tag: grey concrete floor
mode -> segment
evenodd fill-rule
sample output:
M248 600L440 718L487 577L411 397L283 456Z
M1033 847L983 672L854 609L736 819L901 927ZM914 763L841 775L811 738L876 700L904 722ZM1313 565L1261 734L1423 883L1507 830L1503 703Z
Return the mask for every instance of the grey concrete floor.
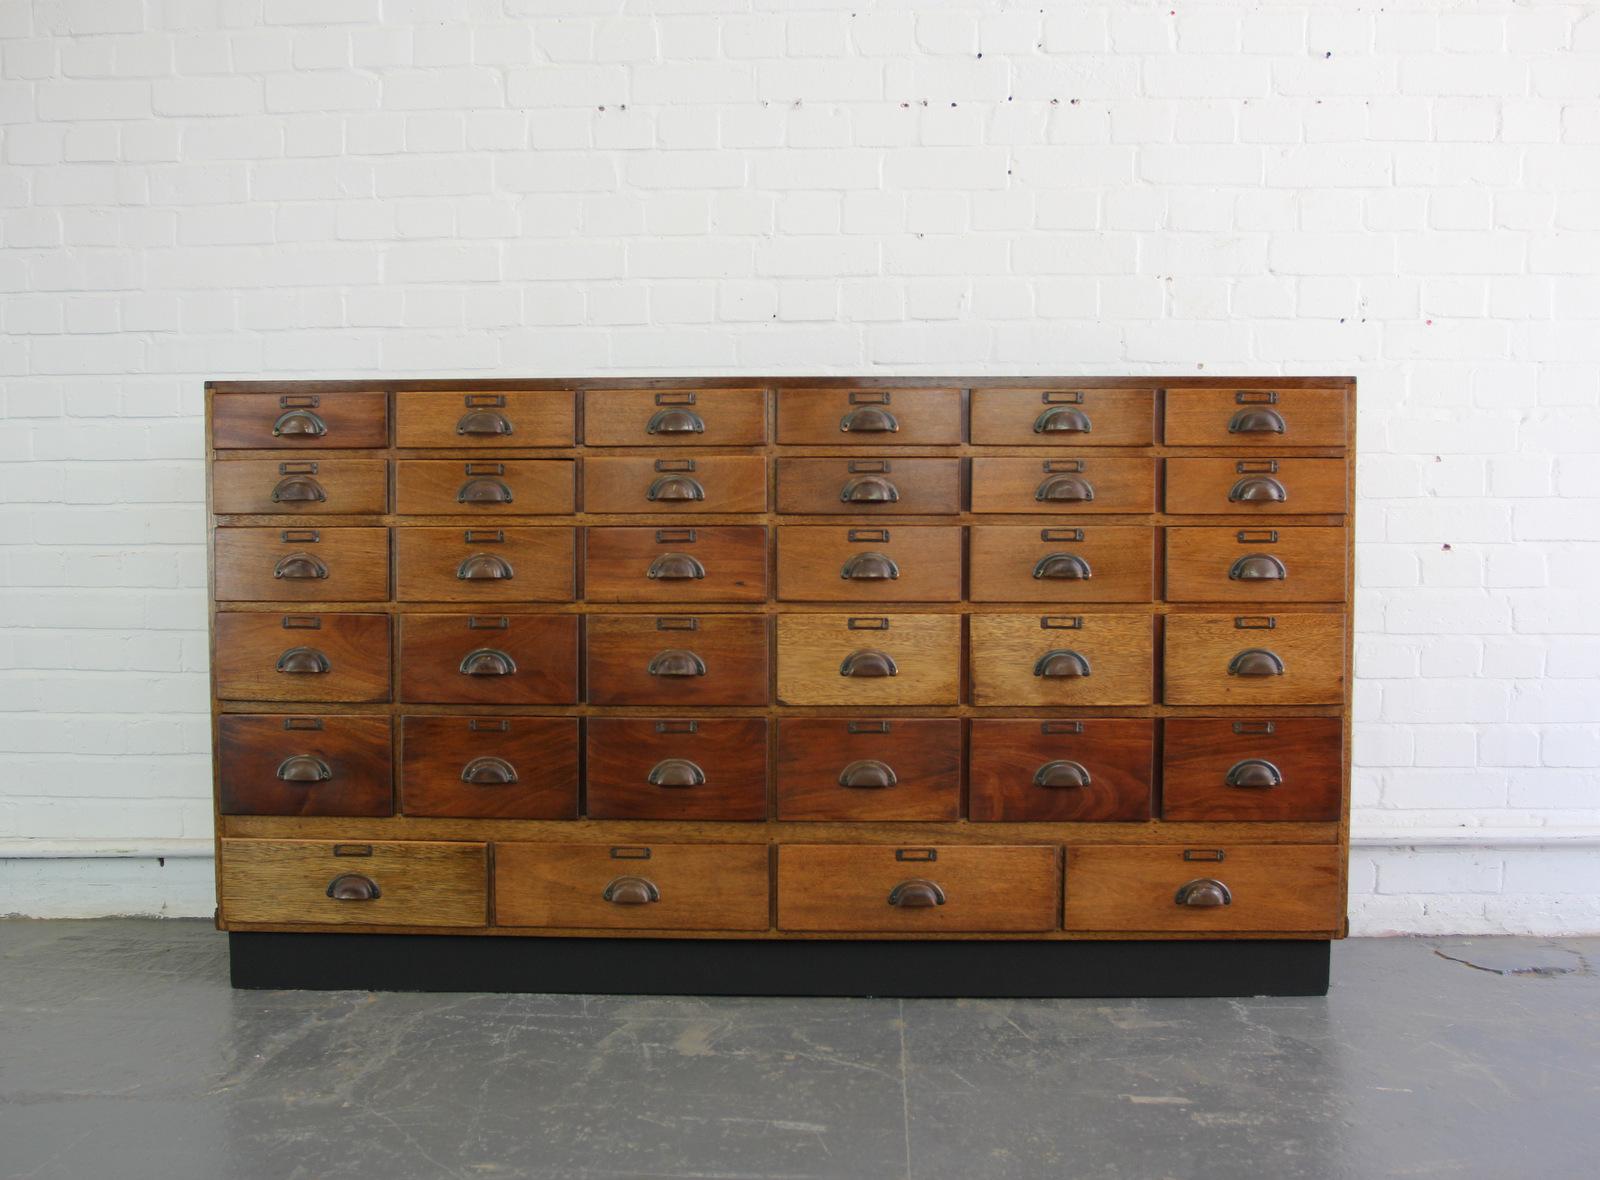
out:
M0 922L0 1176L33 1180L273 1178L739 1177L958 1178L1019 1177L1162 1178L1597 1175L1600 1133L1600 940L1360 940L1334 946L1334 988L1327 999L978 1001L800 1000L236 992L227 987L225 939L200 922Z

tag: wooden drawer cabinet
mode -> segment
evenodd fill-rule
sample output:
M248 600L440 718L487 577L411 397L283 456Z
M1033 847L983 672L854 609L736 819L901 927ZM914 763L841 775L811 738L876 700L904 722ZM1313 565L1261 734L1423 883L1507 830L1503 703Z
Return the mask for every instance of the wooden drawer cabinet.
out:
M956 514L961 508L961 460L953 458L810 458L784 457L777 459L777 492L779 513L802 515L848 515L865 519L883 517Z
M399 392L395 396L396 444L402 447L458 448L567 447L574 442L575 400L571 390L550 390L495 392L440 391Z
M399 620L400 701L422 703L523 706L576 704L578 697L578 617L548 614L436 614L406 613Z
M317 458L313 459L254 459L222 458L212 466L212 512L219 514L278 514L291 516L381 514L388 509L387 462L382 459Z
M881 447L886 446L958 444L962 441L961 392L957 389L787 389L779 402L778 441L783 444Z
M397 529L397 597L402 601L460 602L566 602L575 595L575 530L571 527L416 527Z
M384 816L392 813L391 768L391 720L385 715L334 715L318 716L229 714L219 717L217 737L219 808L225 815Z
M1342 388L1284 388L1258 387L1245 389L1205 388L1174 388L1167 391L1163 436L1167 445L1280 448L1288 446L1344 447L1347 435L1347 391Z
M841 705L852 706L956 704L959 688L961 618L947 614L844 615L844 614L781 614L777 621L777 682L779 703L790 705Z
M389 531L381 527L290 528L242 527L216 529L214 535L215 596L218 601L349 602L387 601L389 594Z
M214 619L215 655L212 671L218 699L293 702L374 702L390 700L390 618L380 614L312 614L218 613Z
M1021 389L993 388L972 391L972 443L981 445L1076 447L1102 446L1145 447L1154 441L1154 389Z
M979 457L972 462L972 507L973 513L1074 514L1093 513L1148 513L1154 511L1156 460L1145 458L1107 458L1091 455L1083 457L1035 458Z
M587 722L588 816L606 819L761 820L767 815L766 770L767 724L766 718L641 719L596 717Z
M1347 571L1343 529L1330 527L1239 528L1231 527L1183 527L1166 529L1166 599L1177 602L1340 602L1345 598Z
M219 901L231 922L282 925L445 927L482 927L487 918L487 849L484 843L404 842L334 842L318 840L228 839L221 844Z
M872 602L954 602L962 598L962 530L955 526L909 526L883 527L841 526L783 526L778 533L778 597L785 601Z
M585 530L585 599L592 603L764 603L767 596L767 529L759 525L697 526L687 527L591 527Z
M776 770L779 819L843 821L954 821L960 817L962 745L961 722L954 718L891 718L865 719L785 717L779 721Z
M975 614L970 618L972 699L975 705L1023 705L1049 707L1148 704L1154 701L1154 619L1147 613L1101 613L1077 615L993 614Z
M1338 821L1341 802L1342 720L1337 717L1272 718L1168 718L1163 724L1163 819L1195 821Z
M334 395L286 393L218 393L211 404L211 443L216 450L250 448L315 450L329 448L383 448L388 442L387 394L368 392L347 392Z
M972 526L969 572L973 602L1102 603L1143 603L1151 600L1154 575L1155 530L1145 526L1087 526L981 525Z
M401 801L405 815L440 818L571 819L577 815L579 768L579 726L576 718L485 715L408 715L402 720Z
M584 394L585 443L590 446L673 447L756 446L766 442L766 396L762 388L728 389L590 389Z
M571 514L575 504L575 464L569 459L480 459L441 460L401 459L396 462L396 511L403 515L540 516Z
M1148 718L1060 720L980 719L972 722L970 818L991 821L1139 821L1151 818L1151 791L1156 723Z

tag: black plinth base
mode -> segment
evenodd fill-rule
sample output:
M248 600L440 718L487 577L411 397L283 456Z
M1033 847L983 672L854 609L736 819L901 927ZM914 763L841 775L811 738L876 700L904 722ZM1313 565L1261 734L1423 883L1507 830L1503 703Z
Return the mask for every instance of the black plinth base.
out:
M1329 981L1329 942L1322 940L1184 941L811 941L545 938L309 933L230 933L231 981L235 988L755 996L871 996L931 998L1316 996L1326 994Z

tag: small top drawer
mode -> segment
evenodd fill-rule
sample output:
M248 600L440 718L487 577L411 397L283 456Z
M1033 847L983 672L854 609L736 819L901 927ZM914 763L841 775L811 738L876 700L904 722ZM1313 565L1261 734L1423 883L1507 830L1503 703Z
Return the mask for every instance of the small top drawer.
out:
M962 587L962 539L960 526L825 527L783 526L778 530L778 598L791 601L886 602L959 601Z
M1346 466L1344 460L1328 458L1273 458L1251 459L1219 458L1169 458L1166 462L1165 508L1168 513L1258 515L1314 514L1340 514L1346 511Z
M1345 618L1344 614L1280 613L1249 616L1173 613L1166 617L1164 673L1164 702L1184 705L1329 704L1341 702L1344 688Z
M217 601L364 602L387 600L389 587L389 531L384 527L312 528L237 527L214 530L214 592Z
M1286 446L1314 446L1341 447L1346 445L1348 392L1345 388L1312 388L1278 389L1264 387L1249 389L1169 388L1166 393L1164 417L1164 441L1169 445L1247 446L1274 449Z
M975 706L1010 705L1048 707L1147 704L1154 702L1154 625L1151 613L1101 613L1077 615L975 614L969 619L971 699Z
M1156 461L1148 458L1085 457L1040 459L1028 458L977 457L972 460L972 511L976 513L1148 513L1154 510Z
M953 458L820 458L780 457L777 461L777 496L779 513L870 516L885 515L948 515L960 512L961 460Z
M1166 599L1179 602L1340 602L1346 597L1346 532L1336 527L1237 528L1224 526L1167 528Z
M404 601L465 602L565 602L573 599L575 587L575 529L571 527L440 527L406 526L396 529L397 599Z
M452 514L479 516L569 514L575 509L575 463L564 459L511 459L445 460L403 459L396 462L396 512L403 515L429 515Z
M970 582L973 602L1034 602L1067 604L1089 602L1148 602L1153 594L1154 528L1089 524L1085 526L977 525L971 529Z
M215 514L281 514L285 515L378 514L388 510L387 460L330 458L293 460L220 458L212 466L212 507Z
M885 616L786 613L777 617L777 686L780 703L795 705L880 706L957 703L960 683L961 617L954 614L896 614Z
M386 716L350 715L307 716L225 714L218 718L217 751L220 813L227 814L321 816L387 816L392 814L391 767L391 722Z
M574 443L574 395L569 389L483 393L447 391L404 391L395 394L396 444L402 447L500 448L519 447L567 447Z
M956 389L784 389L778 393L778 442L784 444L887 446L959 444L962 440L960 391Z
M671 459L642 456L587 456L583 462L584 512L600 514L667 513L760 513L767 505L766 463L763 455L701 455Z
M1039 446L1148 446L1154 439L1154 393L1153 389L997 389L974 389L972 396L972 442L980 445Z
M388 445L387 395L379 392L324 394L215 393L212 403L212 445L219 449L248 448L278 449L365 448Z
M1142 821L1150 819L1155 723L1151 720L1090 718L1066 720L973 720L971 733L970 818L975 821Z
M591 389L584 393L584 439L588 446L736 446L764 444L767 438L765 391L759 388L657 390L645 389Z
M767 582L767 530L761 524L656 528L652 527L590 527L585 529L585 599L591 602L764 602Z
M757 614L673 616L591 614L586 618L588 698L592 704L685 706L708 705L764 705L769 702L767 617Z
M407 702L488 705L575 704L578 696L578 618L572 615L546 614L455 615L409 613L400 621L400 699Z
M389 617L381 614L280 614L263 612L218 612L214 624L214 679L219 699L297 702L376 702L390 699L390 660Z

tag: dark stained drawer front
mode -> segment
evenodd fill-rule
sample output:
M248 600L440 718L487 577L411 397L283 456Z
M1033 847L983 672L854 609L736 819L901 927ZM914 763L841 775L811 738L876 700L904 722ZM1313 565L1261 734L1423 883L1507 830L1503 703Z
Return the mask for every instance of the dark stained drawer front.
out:
M584 598L590 602L765 602L767 586L767 529L760 525L698 526L683 527L590 527L585 530Z
M961 618L953 614L913 614L897 612L889 615L817 614L786 613L777 617L777 690L780 703L791 705L838 705L860 707L956 704L959 698Z
M396 512L405 515L457 514L471 516L571 514L575 505L575 463L565 459L495 459L399 460L396 465Z
M962 409L959 389L933 389L853 390L845 389L782 389L778 395L778 442L784 444L885 446L959 444L962 440Z
M1168 445L1241 446L1276 448L1286 446L1345 446L1347 434L1346 422L1348 391L1341 388L1305 389L1228 389L1174 388L1167 391L1163 437Z
M778 598L791 601L885 602L959 602L962 588L962 531L959 526L840 526L782 526L778 531Z
M698 453L694 457L654 459L647 456L587 456L583 465L585 513L753 513L766 511L767 498L765 457L758 455L710 455Z
M510 716L484 717L454 716L406 716L402 723L401 811L410 816L452 818L575 819L578 808L579 748L578 721L574 718Z
M1344 855L1337 845L1163 845L1068 846L1067 853L1065 928L1070 931L1259 933L1298 932L1328 936L1338 933L1345 916L1345 892L1341 871Z
M1345 530L1331 527L1244 528L1229 527L1167 528L1166 597L1169 601L1214 602L1341 602L1346 594Z
M390 656L389 617L378 614L294 614L229 612L215 615L214 678L219 699L297 702L374 702L390 700Z
M587 619L588 700L597 705L654 705L674 707L698 705L765 705L768 701L768 624L762 615L651 616L653 615L589 615Z
M328 395L245 393L219 393L213 397L211 429L215 448L307 449L384 447L388 442L387 394L375 392Z
M383 527L309 528L245 527L214 530L215 597L218 601L353 602L384 601L388 598L389 531Z
M362 925L420 927L480 927L487 922L487 847L484 843L406 842L341 843L306 840L232 839L221 841L220 900L229 922L299 925Z
M1202 705L1305 704L1338 704L1343 698L1345 654L1345 615L1276 612L1269 615L1169 614L1166 619L1164 671L1164 701L1169 704Z
M382 459L321 458L317 459L219 459L212 467L212 508L216 514L280 514L287 515L376 514L388 510L387 463Z
M402 447L492 448L497 447L566 447L574 442L574 394L567 389L486 393L439 391L398 392L395 396L396 444Z
M1108 458L1093 456L1048 459L979 457L972 460L972 512L977 513L1043 513L1056 514L1109 513L1148 513L1154 510L1156 460L1145 458Z
M392 814L391 759L391 723L387 716L340 715L306 716L225 714L218 719L219 809L224 814L324 816L387 816Z
M1154 629L1152 615L1145 613L1097 613L1080 615L976 614L969 619L972 704L980 706L1012 705L1049 707L1148 704L1153 702Z
M578 695L577 616L555 614L405 614L400 621L400 699L407 702L496 705L576 704Z
M961 511L961 460L952 458L791 458L777 459L777 496L779 513L871 516L926 515L950 515Z
M974 602L1044 602L1066 604L1086 602L1148 603L1153 593L1155 530L1145 526L1087 526L977 525L972 527L970 567L971 597Z
M587 446L691 447L761 445L767 440L765 390L757 388L662 390L640 389L591 389L584 393L584 435Z
M1166 460L1165 508L1168 513L1229 514L1245 516L1300 514L1340 514L1346 511L1346 470L1344 459L1247 458L1176 458Z
M974 821L1129 822L1150 820L1156 726L1154 720L1091 718L1066 720L976 720L972 721L969 814Z
M954 821L960 818L961 770L961 722L956 719L895 718L891 719L783 718L778 723L777 787L779 819L822 821Z
M397 559L397 597L403 601L476 602L568 602L574 598L576 531L573 527L434 527L406 526L396 529Z
M980 445L1084 447L1089 446L1149 446L1154 438L1154 389L981 389L972 391L972 442Z
M902 847L874 845L789 845L778 849L778 926L789 931L938 932L1017 932L1057 929L1061 878L1059 850L1050 845Z
M1342 721L1336 717L1260 719L1170 718L1163 723L1163 819L1201 821L1296 821L1331 822L1340 819L1342 772Z
M769 854L766 844L653 844L649 845L500 843L495 850L495 921L501 927L664 930L763 930L769 927Z
M767 720L760 718L636 719L590 717L587 721L587 816L602 819L637 819L754 821L766 819Z

